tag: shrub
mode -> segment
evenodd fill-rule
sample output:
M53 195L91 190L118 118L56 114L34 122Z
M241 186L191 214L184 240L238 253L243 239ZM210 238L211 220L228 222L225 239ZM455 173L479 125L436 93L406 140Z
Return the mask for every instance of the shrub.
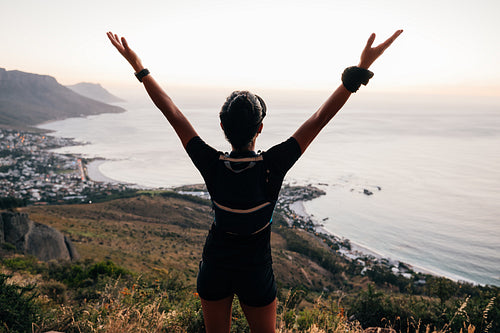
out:
M2 249L6 250L7 251L16 251L17 249L14 245L8 242L6 242L2 244Z
M18 256L2 260L2 264L6 267L16 271L18 270L25 271L32 273L39 273L44 269L44 264L39 262L37 258L33 256L28 255L26 256Z
M22 199L11 197L3 197L1 198L0 199L0 209L10 209L18 207L22 207L26 206L27 202L26 199Z
M57 304L62 304L66 303L67 299L67 295L66 293L67 289L65 285L63 283L55 281L50 281L52 282L48 282L41 285L40 288L41 293L45 294L46 295L53 301Z
M4 329L8 332L30 332L32 328L32 324L36 322L41 315L41 311L35 299L37 295L33 292L34 286L19 286L14 284L10 284L6 281L11 277L11 275L0 274L0 328Z
M61 282L72 288L87 287L94 286L100 278L117 278L121 276L127 276L132 274L130 272L108 260L109 261L105 261L94 263L88 261L77 263L57 263L49 265L48 277Z

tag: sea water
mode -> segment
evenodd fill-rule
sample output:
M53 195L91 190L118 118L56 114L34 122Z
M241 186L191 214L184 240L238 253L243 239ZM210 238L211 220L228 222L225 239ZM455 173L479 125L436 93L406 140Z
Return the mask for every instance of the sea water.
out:
M384 108L379 104L346 106L320 134L288 174L284 182L301 185L313 184L326 191L326 195L304 204L307 212L327 230L382 255L453 279L500 286L500 103L470 103L431 103L410 103ZM88 144L61 148L59 152L106 158L98 166L100 172L109 179L151 187L169 187L203 181L186 154L174 132L160 113L149 102L124 105L126 112L68 119L47 124L42 127L56 131L54 135L73 138ZM257 148L265 150L289 137L314 110L283 104L269 108L263 131L257 142ZM220 129L216 107L191 107L182 108L202 138L218 150L226 151L230 149Z

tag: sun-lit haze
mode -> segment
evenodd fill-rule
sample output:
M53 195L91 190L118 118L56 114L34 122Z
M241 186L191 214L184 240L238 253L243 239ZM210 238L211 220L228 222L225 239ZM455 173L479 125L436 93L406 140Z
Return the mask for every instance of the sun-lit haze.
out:
M113 92L119 92L137 85L131 69L106 39L105 32L112 31L127 37L132 48L138 52L144 63L161 83L169 86L230 87L236 88L331 89L338 85L341 71L347 66L357 64L361 50L371 32L377 32L376 44L398 29L404 29L404 33L372 68L377 78L370 83L370 90L456 94L500 95L500 67L497 62L500 52L500 22L497 17L500 12L500 2L495 0L471 1L317 1L280 1L178 0L156 1L18 1L3 1L0 5L0 67L53 76L62 84L74 84L82 81L100 83Z

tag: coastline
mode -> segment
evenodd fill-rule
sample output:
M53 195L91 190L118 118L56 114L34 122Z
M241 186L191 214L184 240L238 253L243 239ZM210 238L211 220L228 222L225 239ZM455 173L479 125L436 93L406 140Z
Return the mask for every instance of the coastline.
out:
M308 221L305 223L300 223L305 231L328 238L332 239L341 246L337 253L352 261L362 261L367 263L371 261L382 263L386 266L393 269L394 275L401 275L411 279L411 272L428 275L444 277L456 282L465 282L477 285L482 285L475 281L461 277L455 276L413 264L404 262L381 253L367 246L342 237L325 228L321 223L315 220L314 215L307 212L304 202L313 199L319 195L315 194L311 197L298 197L285 203L291 213L296 216L300 216L301 222ZM134 184L130 184L113 179L107 176L101 172L100 166L109 160L103 159L95 159L85 164L86 174L89 179L95 182L115 184L123 184L134 187ZM308 191L314 192L318 190L312 185L299 186ZM181 187L173 188L180 193L197 196L196 192L182 192ZM398 269L402 266L408 268L410 272L405 269ZM289 185L284 185L285 188ZM347 247L343 244L348 244ZM185 185L189 187L192 185Z
M398 259L394 259L366 246L352 241L335 234L326 228L322 224L315 222L315 233L325 234L336 239L340 239L349 243L351 249L340 248L339 253L350 260L356 260L370 257L378 261L386 261L388 265L397 268L400 263L416 273L418 273L440 277L444 277L455 282L464 282L471 283L475 285L482 285L478 282L463 278L459 278L445 274L436 272L430 269L417 265L400 261ZM294 202L289 205L290 211L306 220L313 221L314 223L314 216L306 211L304 200L300 200ZM394 273L404 275L404 272L395 271Z
M2 185L0 189L0 198L11 198L5 207L20 207L28 205L44 205L70 203L91 203L96 200L100 200L104 196L129 190L132 187L116 181L99 173L98 163L90 166L92 178L99 181L94 181L88 177L84 158L78 154L67 154L55 152L56 149L75 145L76 141L72 138L57 137L37 132L0 129L1 142L0 147L3 152L2 167L0 178Z
M384 258L383 254L376 252L376 251L358 243L353 242L350 240L348 240L351 246L351 250L343 252L349 253L353 256L359 255L360 256L364 256L368 255L380 259ZM310 219L314 220L312 215L307 212L303 200L292 203L289 207L296 214L306 219ZM315 228L315 232L329 235L339 239L345 239L327 229L321 224L316 224Z
M325 235L329 238L335 239L337 243L341 246L338 253L348 259L353 261L357 260L383 262L389 267L394 267L393 273L402 275L411 278L410 274L404 270L398 271L397 269L400 263L409 268L412 272L428 275L445 277L456 282L460 281L469 282L479 286L478 282L458 278L433 271L424 267L400 261L387 256L365 245L357 243L342 237L325 228L322 224L315 220L314 215L308 213L303 202L313 199L321 194L316 194L309 198L301 196L291 200L285 200L284 204L295 217L300 217L300 221L309 221L305 224L302 224L304 230L311 232L317 235ZM108 160L104 159L97 159L86 163L85 167L87 172L87 177L91 180L97 182L117 184L126 184L111 178L103 174L99 167ZM198 196L196 193L201 191L206 194L203 183L194 185L187 185L174 188L174 191L184 194ZM314 186L310 185L300 187L313 192L317 190ZM192 191L183 191L185 187L190 188L196 188ZM348 248L341 244L348 244ZM288 189L288 184L283 187Z
M119 183L124 183L119 181L118 181L109 177L108 177L102 173L99 167L108 160L102 159L95 159L85 164L86 174L87 172L87 177L91 180L95 182Z

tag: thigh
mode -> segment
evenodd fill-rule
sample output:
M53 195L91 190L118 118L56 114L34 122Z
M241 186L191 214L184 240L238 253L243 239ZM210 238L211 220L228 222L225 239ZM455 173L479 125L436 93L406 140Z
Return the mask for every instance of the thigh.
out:
M251 332L268 333L274 333L276 326L276 319L277 303L276 298L271 303L265 306L259 307L255 307L241 304L242 309L246 317L250 327Z
M209 301L202 298L201 299L202 308L206 332L209 333L226 333L230 332L231 325L232 305L233 297L232 295L228 297L220 300L214 301Z

